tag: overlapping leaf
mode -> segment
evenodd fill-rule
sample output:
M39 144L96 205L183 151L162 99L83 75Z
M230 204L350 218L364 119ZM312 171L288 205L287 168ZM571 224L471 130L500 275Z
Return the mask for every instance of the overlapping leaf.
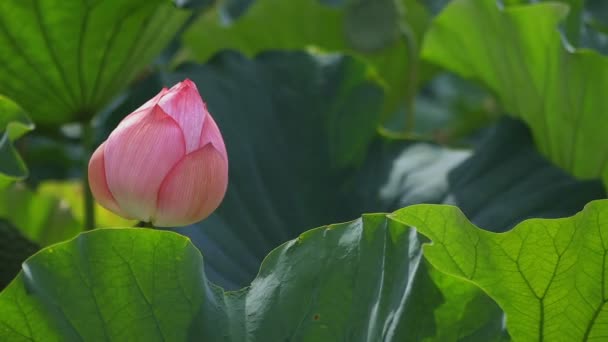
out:
M455 0L436 19L425 39L423 55L427 60L437 63L464 76L479 79L497 93L508 112L523 119L531 127L537 147L556 164L580 178L601 178L608 183L608 151L605 147L605 132L608 128L604 115L608 110L608 99L605 95L605 90L608 86L608 59L593 51L583 50L571 51L563 45L557 26L567 12L567 6L557 3L544 3L522 6L509 6L501 10L493 0Z
M439 270L474 283L495 299L507 315L508 330L515 340L562 341L582 341L607 338L608 334L605 323L608 316L606 289L606 257L608 249L605 238L607 232L608 200L600 200L589 203L582 212L573 217L553 220L533 219L523 222L507 233L499 234L484 231L470 223L457 207L421 205L409 207L396 212L391 217L414 227L433 241L423 249L425 257Z
M186 17L188 12L176 9L168 0L113 0L107 1L9 0L0 2L0 45L2 49L0 56L0 92L12 98L26 110L36 122L48 124L89 118L104 106L114 96L157 54L172 37Z
M406 303L426 304L422 300L435 297L418 297L408 289L421 257L416 236L402 225L386 219L385 215L376 214L348 223L323 227L304 233L300 237L277 248L266 258L257 278L248 288L234 292L224 292L206 280L201 256L187 238L173 233L140 229L98 230L81 235L77 239L47 248L27 261L21 274L0 296L0 337L7 340L62 341L97 339L101 336L111 340L166 340L281 341L285 340L326 341L344 340L355 341L402 341L410 336L429 337L413 320L404 320L405 316L418 317L414 309L403 309ZM457 331L467 331L471 327L457 327ZM423 323L434 325L432 320Z
M534 219L523 222L508 233L497 234L481 230L470 224L457 208L449 206L417 205L402 209L386 217L382 214L368 215L353 222L314 229L279 247L266 258L258 275L250 287L234 292L224 292L206 280L201 256L186 238L173 233L140 229L97 230L80 236L74 240L47 248L27 261L21 274L0 296L0 336L11 341L29 340L38 341L89 339L99 336L121 340L220 340L235 341L258 340L325 340L400 341L417 335L417 339L431 338L420 325L411 325L411 304L418 298L437 298L432 296L417 297L409 290L421 258L415 233L406 227L413 226L433 241L424 248L424 256L439 270L457 278L464 278L480 287L497 301L506 312L509 332L515 340L573 341L605 336L605 264L606 246L602 237L608 212L608 200L591 202L579 215L564 219ZM481 332L480 312L490 304L475 302L474 292L448 278L435 274L435 278L449 298L470 299L466 306L444 307L444 314L471 311L477 314L470 339L484 341L502 338L499 323ZM458 326L445 338L466 337L472 327L466 324ZM442 322L439 315L437 320L422 323Z
M401 13L392 1L357 1L357 6L343 8L331 7L316 0L256 0L236 22L226 25L220 12L210 12L205 14L192 25L184 36L186 50L181 53L200 62L205 61L222 49L236 49L250 56L266 50L300 50L313 47L332 52L348 52L369 61L375 68L388 87L388 94L385 112L393 111L399 105L408 85L410 75L408 68L408 45L400 36L400 25L409 25L417 35L421 35L428 21L428 14L416 1L408 0L399 1L399 6L405 7L407 17L401 17ZM353 46L372 47L374 51L361 52ZM386 16L394 18L394 25L387 26ZM361 31L363 25L367 27L363 35Z

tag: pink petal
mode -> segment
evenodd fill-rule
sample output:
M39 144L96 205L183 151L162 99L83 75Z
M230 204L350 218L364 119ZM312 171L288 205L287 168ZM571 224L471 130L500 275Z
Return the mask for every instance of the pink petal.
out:
M157 214L153 222L158 226L182 226L194 223L207 217L219 206L226 192L228 180L228 167L227 162L224 158L212 145L208 144L200 149L185 156L170 173L164 181L159 192Z
M98 203L105 208L123 217L130 218L119 207L108 187L106 179L104 152L105 143L102 143L93 154L89 162L88 171L88 175L89 185L92 193Z
M227 156L225 144L220 131L216 123L209 113L205 118L201 135L201 139L199 145L201 148L210 143L224 156L227 161Z
M158 105L148 110L133 114L123 120L110 136L105 144L105 166L108 187L122 210L131 216L143 221L150 221L156 210L157 195L162 181L173 167L185 154L185 144L181 130L175 121L162 110Z
M199 148L199 141L204 118L206 114L203 102L194 83L188 80L179 83L173 87L160 99L159 104L167 114L173 117L180 126L184 134L186 145L186 153L189 153Z

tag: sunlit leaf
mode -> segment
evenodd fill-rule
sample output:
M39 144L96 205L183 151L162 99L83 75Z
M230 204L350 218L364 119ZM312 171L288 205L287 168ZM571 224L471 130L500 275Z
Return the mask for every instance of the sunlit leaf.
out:
M0 1L0 45L2 49L0 56L0 92L10 97L22 106L36 122L47 124L89 118L98 111L156 56L177 30L187 16L187 11L177 9L167 0L135 0L79 1L43 0L22 1L18 0Z
M425 39L423 55L427 60L437 63L464 76L478 79L494 90L509 113L522 119L531 127L535 142L542 153L558 165L580 178L601 178L608 183L608 151L605 147L605 133L608 128L604 115L608 110L608 99L605 95L605 90L608 86L608 59L593 51L587 50L569 51L563 44L557 25L567 13L567 6L557 3L544 3L522 6L509 6L501 10L493 0L455 0L437 17Z
M471 224L458 208L449 206L418 205L409 207L396 212L391 217L413 227L433 241L424 247L424 255L438 270L473 283L490 295L506 313L508 330L514 340L581 341L604 338L608 333L605 322L608 316L605 304L608 300L605 294L607 246L604 239L608 214L608 200L600 200L589 203L582 212L573 217L560 219L533 219L522 222L509 232L498 234L482 230Z

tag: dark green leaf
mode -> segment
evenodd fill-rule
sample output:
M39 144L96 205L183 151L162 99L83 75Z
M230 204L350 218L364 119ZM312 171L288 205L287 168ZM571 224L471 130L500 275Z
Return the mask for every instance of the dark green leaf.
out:
M0 290L7 286L12 279L16 276L21 269L21 263L37 251L40 248L26 238L13 226L6 220L0 219Z
M351 46L357 50L371 52L384 49L399 40L401 20L399 11L396 0L351 0L347 6L344 19L345 33L347 39Z
M224 135L230 161L230 181L226 198L216 213L197 227L213 245L203 249L207 253L225 257L222 262L209 268L225 272L222 276L238 286L248 284L258 270L261 259L273 248L306 230L329 222L344 221L361 215L354 199L344 199L341 192L352 172L351 167L357 165L365 158L370 141L374 138L382 101L382 90L369 76L364 65L355 59L336 55L316 55L280 52L262 54L253 61L237 54L227 52L216 56L208 65L183 67L175 73L165 76L167 85L189 76L195 82Z
M519 121L504 117L498 124L491 129L488 136L480 141L479 145L472 157L451 171L449 177L449 193L444 203L457 205L477 225L498 232L509 230L524 219L533 218L555 218L573 215L584 207L587 202L606 197L606 192L600 180L576 180L566 172L556 167L537 152L527 127ZM409 202L402 205L416 203Z
M36 122L47 124L89 118L103 107L143 68L152 60L172 37L187 16L187 12L178 10L167 0L111 0L105 1L9 0L0 2L0 44L2 51L0 58L0 92L12 98L28 112Z

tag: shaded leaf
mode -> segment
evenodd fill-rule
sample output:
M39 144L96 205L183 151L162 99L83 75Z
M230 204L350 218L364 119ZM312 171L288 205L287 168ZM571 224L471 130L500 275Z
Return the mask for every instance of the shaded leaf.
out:
M449 172L449 192L443 203L457 205L470 219L475 224L489 230L499 232L507 231L523 220L530 218L555 218L573 215L579 211L591 200L606 198L606 191L600 180L577 180L539 154L534 145L528 128L520 121L505 117L489 130L488 135L480 141L475 151L469 159ZM409 202L401 205L416 204Z
M35 131L21 139L19 143L19 151L24 161L29 169L29 173L28 177L25 181L30 185L35 186L41 182L48 180L67 179L72 179L79 178L81 175L84 156L84 152L79 140L74 138L70 139L62 136L50 136L39 131Z
M226 197L218 210L211 217L192 228L206 238L202 249L209 255L217 255L221 263L215 264L218 259L211 257L207 268L210 273L222 272L221 277L230 280L224 281L212 276L213 280L225 285L230 281L237 288L249 283L258 271L259 263L270 250L306 230L329 222L344 221L360 216L359 207L353 199L344 199L341 192L353 170L366 156L369 143L374 139L382 101L382 89L370 78L365 65L355 59L338 55L315 55L299 52L264 52L253 61L230 51L218 55L206 65L185 65L176 72L164 76L166 85L187 77L195 81L224 137L230 161L230 180Z
M352 30L358 30L356 13L367 15L370 11L350 9L351 24L347 24L345 9L323 4L316 0L256 0L246 12L236 21L229 26L222 22L222 17L219 11L206 13L189 28L184 36L185 49L179 59L193 58L200 63L206 61L217 52L226 49L235 49L249 56L253 56L262 51L279 49L284 50L301 50L313 47L332 52L345 52L360 57L371 63L388 88L384 113L391 114L400 104L408 82L408 56L407 45L403 39L388 38L379 47L370 44L378 44L373 37L363 38ZM411 9L407 17L395 18L396 22L406 20L416 34L421 35L428 21L427 13L416 1L404 0L399 4ZM350 47L352 40L356 40L358 45L375 48L386 46L382 50L371 53L364 53ZM365 32L371 35L384 34L370 31L366 29ZM375 2L365 1L370 6L376 6ZM388 13L395 7L389 5ZM372 20L371 26L380 22Z
M27 239L13 226L6 220L0 219L0 290L7 286L12 279L18 274L21 269L21 263L37 251L39 247Z
M347 6L344 18L345 32L346 38L350 45L359 51L371 52L384 49L395 43L399 39L401 18L396 0L351 0Z

